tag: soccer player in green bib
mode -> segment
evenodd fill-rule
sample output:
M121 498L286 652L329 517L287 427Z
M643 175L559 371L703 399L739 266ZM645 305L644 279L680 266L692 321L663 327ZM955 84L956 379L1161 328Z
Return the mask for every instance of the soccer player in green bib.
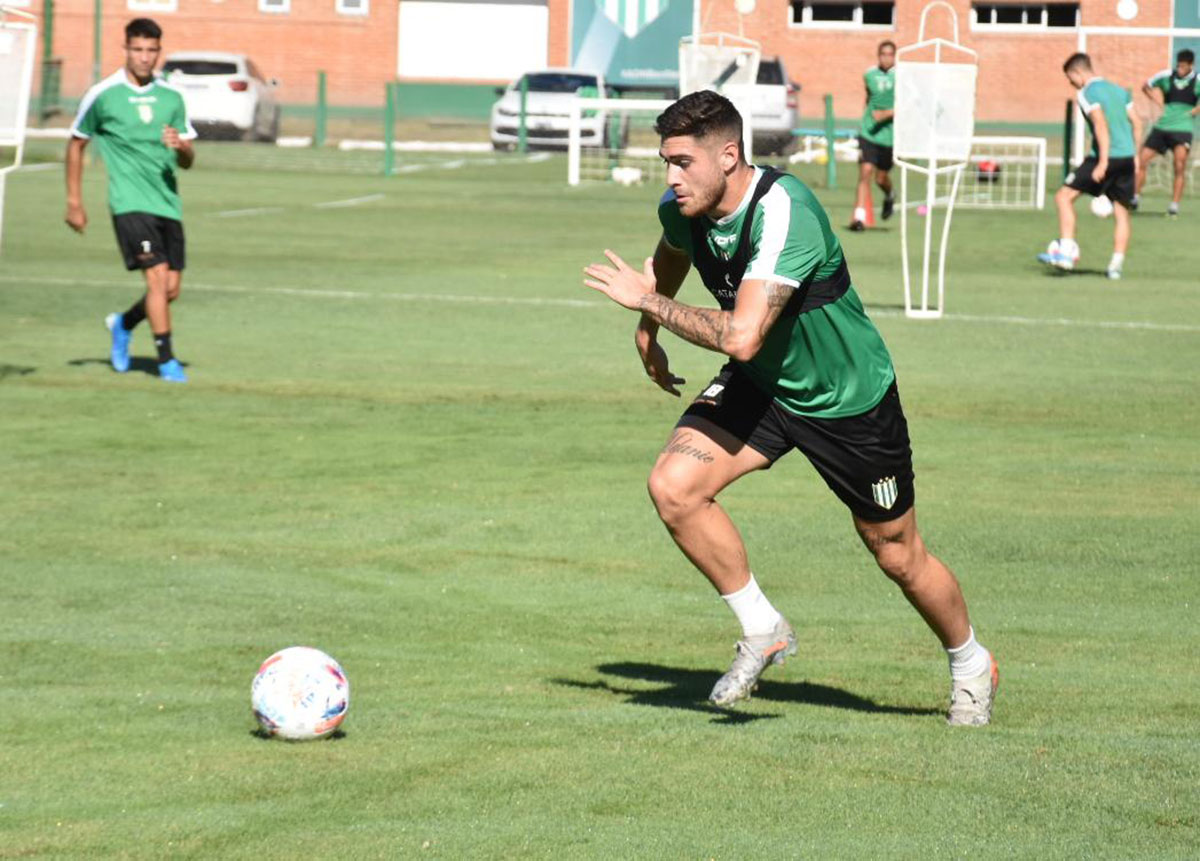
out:
M669 188L657 208L663 231L655 253L638 271L607 250L608 263L586 266L584 283L641 315L634 339L646 372L659 387L677 397L683 380L673 375L657 334L661 327L694 344L728 357L726 364L683 413L649 475L649 491L660 518L683 553L709 580L742 624L732 668L717 681L709 699L724 707L749 697L763 671L797 651L797 636L754 579L740 533L715 499L723 489L747 473L767 468L794 447L803 452L830 488L849 509L854 526L882 570L895 581L948 651L951 677L950 725L988 724L998 677L995 660L974 637L960 586L951 571L927 549L916 526L911 450L890 356L853 287L842 249L824 210L808 187L794 176L747 164L742 147L742 119L731 102L708 90L680 98L656 119ZM719 307L697 307L673 299L693 264Z
M179 295L185 260L185 245L175 167L188 169L195 159L192 141L197 135L188 121L182 94L153 74L161 52L161 28L149 18L134 19L125 27L125 66L90 89L81 102L66 152L67 224L81 234L89 223L82 199L83 154L91 138L99 139L108 177L108 198L117 240L127 270L142 270L145 282L145 295L123 313L110 313L105 321L111 337L110 360L115 371L124 372L130 368L129 345L133 328L148 318L156 349L160 379L170 382L187 382L187 375L172 349L170 305Z
M893 165L894 94L896 46L894 42L884 41L877 48L877 65L868 69L863 77L866 94L866 103L861 121L858 139L860 152L858 181L854 214L848 229L861 232L872 220L870 216L873 205L871 191L872 176L885 195L881 211L881 219L886 220L892 216L894 205L893 189L889 173Z
M1195 56L1193 51L1185 49L1178 52L1175 70L1167 69L1151 77L1141 89L1151 100L1162 102L1163 112L1142 145L1137 181L1138 196L1134 200L1135 209L1145 180L1147 168L1153 159L1170 151L1173 158L1174 175L1172 201L1168 206L1167 216L1177 217L1185 184L1188 158L1193 137L1195 116L1200 112L1200 78L1195 71Z
M1075 53L1064 62L1063 71L1072 87L1078 90L1077 101L1091 131L1092 145L1090 153L1067 177L1055 196L1059 225L1059 236L1038 259L1059 269L1072 270L1081 255L1075 238L1076 224L1074 202L1082 194L1108 198L1112 203L1114 223L1114 248L1105 272L1110 279L1120 279L1131 232L1130 214L1136 189L1135 147L1141 133L1140 120L1134 110L1130 92L1096 74L1088 54Z

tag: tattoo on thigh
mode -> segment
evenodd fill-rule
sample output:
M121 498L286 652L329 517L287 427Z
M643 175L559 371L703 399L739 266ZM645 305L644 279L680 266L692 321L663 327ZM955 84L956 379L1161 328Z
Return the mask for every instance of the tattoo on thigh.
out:
M703 463L712 463L715 459L711 453L703 448L692 445L693 436L689 431L681 430L676 430L662 452L666 454L679 454L692 457Z

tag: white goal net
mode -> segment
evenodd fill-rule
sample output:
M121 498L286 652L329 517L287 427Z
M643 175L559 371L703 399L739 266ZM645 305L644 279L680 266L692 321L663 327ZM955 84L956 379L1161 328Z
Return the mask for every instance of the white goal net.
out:
M577 98L572 105L568 137L568 183L573 186L586 182L613 182L627 186L656 181L660 186L665 172L659 154L660 138L654 130L655 119L673 102L666 100L649 100L594 98Z
M1043 209L1045 199L1046 161L1046 138L1036 137L972 136L968 160L959 184L955 207L960 208L991 209ZM948 201L952 177L943 174L938 176L937 203Z
M20 166L23 150L29 105L37 30L28 14L0 6L0 241L2 241L4 190L6 174Z

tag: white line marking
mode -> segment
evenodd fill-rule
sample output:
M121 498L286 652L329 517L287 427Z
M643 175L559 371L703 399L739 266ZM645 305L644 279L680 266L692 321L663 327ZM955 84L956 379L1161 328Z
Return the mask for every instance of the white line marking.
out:
M60 162L52 162L48 163L35 163L21 166L14 172L38 172L62 169L64 164Z
M247 209L223 211L216 213L216 216L222 218L230 218L282 212L283 207L261 207Z
M386 196L382 193L376 193L368 195L347 199L322 202L313 204L314 208L337 208L350 207L365 203L380 200Z
M378 301L387 300L406 302L437 302L544 307L563 307L597 309L610 307L610 301L545 297L526 297L423 293L384 293L367 291L255 286L188 282L185 289L221 293L277 295ZM1200 324L1172 324L1143 321L1105 321L1064 318L1038 318L1004 315L947 314L942 319L956 322L1029 326L1053 326L1200 334ZM74 278L25 277L12 275L0 275L0 283L93 287L128 287L132 281L99 280ZM904 311L872 307L868 305L867 310L872 317L904 318Z

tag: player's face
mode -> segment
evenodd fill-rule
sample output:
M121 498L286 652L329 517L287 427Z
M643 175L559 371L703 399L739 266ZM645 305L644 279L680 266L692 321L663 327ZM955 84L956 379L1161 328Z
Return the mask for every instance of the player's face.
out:
M667 185L676 193L676 201L682 215L691 218L710 211L723 199L727 185L727 174L737 163L737 144L723 144L717 139L699 139L689 136L679 136L663 139L659 154L667 164Z
M1077 68L1069 69L1065 74L1068 80L1075 89L1082 89L1086 83L1088 76L1084 72Z
M879 67L884 71L888 70L895 64L895 49L891 46L884 46L879 49L877 57Z
M1194 64L1186 61L1178 61L1175 72L1175 76L1180 78L1188 76L1194 70Z
M149 80L158 61L161 49L160 40L141 36L131 36L125 44L126 60L126 69L132 76L141 81Z

